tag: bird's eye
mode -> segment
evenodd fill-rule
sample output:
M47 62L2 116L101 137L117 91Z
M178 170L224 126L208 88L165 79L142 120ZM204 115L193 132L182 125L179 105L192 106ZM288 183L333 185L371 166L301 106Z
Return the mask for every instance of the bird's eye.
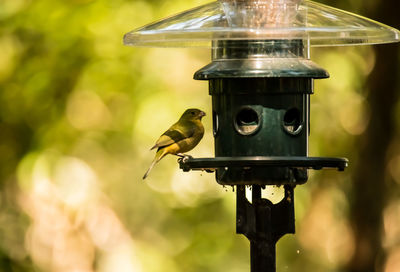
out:
M195 115L195 112L193 111L190 113L193 115Z

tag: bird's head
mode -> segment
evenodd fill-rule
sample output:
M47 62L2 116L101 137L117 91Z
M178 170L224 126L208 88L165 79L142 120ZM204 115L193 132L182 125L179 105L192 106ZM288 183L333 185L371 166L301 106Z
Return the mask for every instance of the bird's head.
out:
M200 120L206 115L205 112L202 111L198 109L187 109L183 114L181 117L181 119L188 120Z

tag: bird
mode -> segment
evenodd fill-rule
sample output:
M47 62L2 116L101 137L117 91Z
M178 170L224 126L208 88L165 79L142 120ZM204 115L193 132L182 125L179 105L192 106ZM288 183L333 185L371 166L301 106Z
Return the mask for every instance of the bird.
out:
M192 108L186 110L182 115L179 120L160 136L153 147L149 150L158 149L153 160L149 168L143 176L143 180L146 179L149 173L157 162L158 162L168 154L171 154L183 157L183 153L190 151L198 144L203 137L204 133L204 128L201 120L206 114L203 110Z

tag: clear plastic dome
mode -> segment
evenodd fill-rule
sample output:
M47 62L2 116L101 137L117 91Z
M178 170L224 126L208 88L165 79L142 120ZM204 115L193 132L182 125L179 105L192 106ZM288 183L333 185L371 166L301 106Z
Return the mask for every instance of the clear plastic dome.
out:
M231 40L286 40L297 39L305 41L311 46L331 46L387 43L398 42L400 38L400 31L364 17L308 0L220 0L175 15L127 33L124 38L124 44L134 46L179 47L195 46L206 47L211 47L219 44L212 41Z

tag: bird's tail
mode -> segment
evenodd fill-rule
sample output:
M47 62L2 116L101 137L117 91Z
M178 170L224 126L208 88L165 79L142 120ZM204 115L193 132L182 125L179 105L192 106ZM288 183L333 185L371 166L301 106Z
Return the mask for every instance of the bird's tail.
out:
M159 149L161 150L158 150L150 166L146 172L143 177L143 180L147 178L148 175L156 163L162 158L167 154L165 154L163 149Z

